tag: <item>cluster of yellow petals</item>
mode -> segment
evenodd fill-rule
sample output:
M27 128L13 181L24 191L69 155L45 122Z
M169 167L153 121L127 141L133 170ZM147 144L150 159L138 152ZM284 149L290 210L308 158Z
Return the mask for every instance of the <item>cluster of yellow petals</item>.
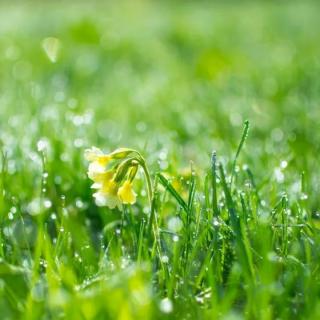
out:
M126 204L134 204L136 201L136 195L132 188L132 184L128 179L127 182L126 180L120 188L119 188L117 193L122 202Z
M120 208L122 203L125 204L134 204L136 201L136 194L132 187L132 179L124 175L124 179L117 180L116 172L115 168L108 169L107 167L110 161L121 159L131 152L126 149L119 149L109 154L104 154L100 149L93 147L90 149L85 150L85 158L89 161L88 176L93 182L92 188L97 190L93 195L98 206L107 206L112 209L116 207Z

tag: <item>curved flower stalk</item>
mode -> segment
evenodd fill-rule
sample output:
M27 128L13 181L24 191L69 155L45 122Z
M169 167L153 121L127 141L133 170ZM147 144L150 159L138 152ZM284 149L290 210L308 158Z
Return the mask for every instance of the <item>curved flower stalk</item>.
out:
M85 150L85 158L89 161L88 176L93 182L92 188L97 190L93 195L98 206L107 206L112 209L121 207L121 204L134 204L136 201L136 194L133 189L133 182L137 173L139 166L143 169L147 181L147 185L149 200L151 203L152 193L152 186L150 176L144 159L138 151L126 148L120 148L108 154L104 154L101 150L95 147L91 147L93 148Z

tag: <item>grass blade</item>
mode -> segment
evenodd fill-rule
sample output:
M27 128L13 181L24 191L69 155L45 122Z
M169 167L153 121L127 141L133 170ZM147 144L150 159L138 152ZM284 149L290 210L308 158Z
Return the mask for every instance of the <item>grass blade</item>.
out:
M235 173L235 169L237 160L245 142L248 135L249 129L249 122L247 119L244 124L244 127L241 139L235 156L233 163L231 175L231 179L230 186L232 186L233 178Z
M160 173L157 174L157 175L161 184L168 190L171 195L175 198L178 203L184 210L188 215L189 209L189 208L187 204L178 193L169 181Z

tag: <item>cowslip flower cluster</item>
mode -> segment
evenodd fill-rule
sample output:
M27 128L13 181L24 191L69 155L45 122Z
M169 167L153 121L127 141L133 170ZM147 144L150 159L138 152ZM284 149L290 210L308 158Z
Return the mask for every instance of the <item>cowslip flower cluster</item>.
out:
M120 209L122 204L134 204L136 201L136 194L133 189L132 184L140 165L144 168L144 160L138 152L134 150L125 148L116 149L116 150L108 154L103 153L100 149L93 147L90 149L85 150L85 158L89 161L88 176L93 182L92 188L96 190L93 196L97 205L100 206L107 206L112 209L117 207Z

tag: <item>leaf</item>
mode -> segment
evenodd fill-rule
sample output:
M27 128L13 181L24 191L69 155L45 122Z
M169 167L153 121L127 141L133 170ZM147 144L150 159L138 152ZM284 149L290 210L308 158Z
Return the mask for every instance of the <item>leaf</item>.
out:
M189 210L188 206L186 203L174 188L170 182L160 173L157 174L157 175L161 184L167 189L172 196L176 199L179 204L184 210L188 215Z

